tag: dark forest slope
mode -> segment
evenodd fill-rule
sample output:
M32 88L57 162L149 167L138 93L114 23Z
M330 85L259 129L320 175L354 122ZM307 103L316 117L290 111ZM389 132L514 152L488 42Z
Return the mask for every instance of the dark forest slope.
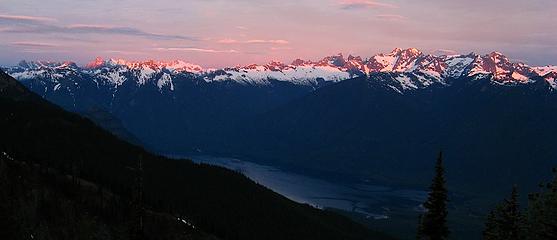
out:
M365 228L333 213L316 209L309 206L295 203L253 182L241 174L217 167L195 164L187 160L177 161L153 155L140 148L125 142L98 127L90 121L75 114L69 113L45 101L28 91L13 79L0 71L0 148L14 159L36 165L43 169L51 169L57 172L58 176L71 175L100 187L124 199L132 199L135 179L137 175L134 169L138 164L138 160L142 158L145 207L151 211L186 217L197 227L221 239L389 239L383 235L370 232ZM44 188L57 188L59 185L50 185ZM62 219L65 215L53 212ZM61 224L61 228L72 226ZM56 193L59 189L48 190ZM18 196L9 196L16 200Z

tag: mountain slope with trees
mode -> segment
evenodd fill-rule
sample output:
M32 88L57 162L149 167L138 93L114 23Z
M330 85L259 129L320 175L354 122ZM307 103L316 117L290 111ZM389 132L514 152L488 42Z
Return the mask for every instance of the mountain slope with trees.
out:
M491 193L495 186L517 184L528 186L536 186L539 173L554 166L557 153L553 150L557 142L554 136L557 132L557 94L543 82L511 87L493 84L490 77L475 79L464 78L447 80L453 84L448 86L413 92L408 92L403 95L379 83L387 74L356 78L321 88L306 96L260 116L244 128L237 127L246 136L242 142L234 142L241 149L248 149L246 159L265 159L270 162L327 172L333 171L364 176L373 179L422 185L428 182L427 170L434 165L428 160L431 153L442 149L449 155L446 167L452 169L450 182L463 191L486 192Z
M145 206L152 211L187 218L190 223L203 231L222 239L391 239L381 234L372 232L361 226L333 213L316 209L309 206L295 203L255 183L239 173L212 166L195 164L187 160L176 161L153 155L110 134L83 117L67 112L56 106L44 101L38 96L28 91L15 80L4 73L0 71L0 130L2 134L0 140L1 151L22 164L35 165L42 169L51 169L58 173L58 177L69 176L93 183L97 186L122 198L124 203L129 203L134 196L135 168L138 160L142 158L142 192ZM42 187L43 191L56 193L60 191L58 184ZM19 199L20 195L9 195L7 201ZM62 230L73 225L56 225ZM20 175L31 180L35 175ZM34 171L24 167L21 171Z

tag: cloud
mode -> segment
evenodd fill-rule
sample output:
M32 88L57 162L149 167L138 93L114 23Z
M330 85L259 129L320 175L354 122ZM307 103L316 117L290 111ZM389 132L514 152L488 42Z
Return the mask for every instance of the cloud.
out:
M235 50L223 50L209 49L201 48L183 47L172 47L168 48L155 48L155 50L160 51L178 51L191 52L210 53L239 53L239 51Z
M43 17L30 16L20 15L8 15L0 14L0 23L43 23L54 22L57 20L53 18Z
M271 47L270 50L273 51L278 51L289 50L293 50L293 48L291 47Z
M138 55L145 54L142 52L133 51L117 50L104 50L103 52L111 54L115 54L130 55Z
M253 39L251 40L247 40L246 43L257 44L288 44L290 43L286 40L278 39L280 40L267 40L257 39Z
M282 45L289 44L289 41L281 39L263 40L265 39L253 39L242 41L237 40L233 39L223 39L216 42L226 44L275 44Z
M380 14L375 16L379 19L390 21L402 21L408 19L404 16L395 14Z
M222 39L217 41L218 43L227 44L234 44L240 42L234 39Z
M59 45L49 43L35 42L12 42L11 45L18 46L26 47L30 47L47 48L58 47Z
M438 49L432 52L433 55L454 55L458 54L458 52L454 50L448 49Z
M148 32L135 28L129 27L82 24L77 24L61 26L52 24L52 22L57 20L50 18L14 15L0 15L0 25L6 25L10 27L0 28L0 32L9 33L19 33L42 34L56 33L71 34L102 34L121 35L141 37L162 40L181 40L198 41L195 38L187 36L167 34L161 34Z
M178 40L196 40L190 37L178 35L169 35L152 33L143 31L135 28L127 27L121 27L109 26L97 25L75 24L63 28L64 32L75 33L87 33L110 34L114 34L143 37L159 39Z
M71 52L69 50L61 49L21 49L23 50L19 50L23 53L41 54L52 53L67 53Z
M366 9L385 8L398 8L398 6L393 4L380 2L375 0L340 0L339 3L343 9L348 9L346 10L355 9Z

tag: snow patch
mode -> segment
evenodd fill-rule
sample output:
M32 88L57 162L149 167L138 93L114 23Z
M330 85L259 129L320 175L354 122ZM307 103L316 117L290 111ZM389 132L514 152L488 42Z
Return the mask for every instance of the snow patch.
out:
M552 72L555 73L557 73L557 66L546 66L542 67L534 67L533 69L538 75L543 76L544 76Z
M157 85L160 91L164 86L169 86L171 91L174 91L174 87L171 75L166 73L163 73L163 74L159 80L157 81Z
M395 81L396 80L401 84L402 88L406 90L409 89L417 89L418 87L413 83L411 78L409 76L405 75L400 75L396 77L395 76Z
M229 69L225 71L225 74L218 75L212 78L212 81L222 81L231 80L253 84L268 84L270 80L285 81L291 82L295 84L308 85L316 83L318 79L322 79L325 81L331 81L336 82L351 78L351 75L347 72L339 68L328 66L296 66L290 65L281 70L271 70L264 66L250 66L237 69Z
M529 81L529 78L517 72L513 72L511 76L514 79L522 82L526 82Z
M456 56L448 59L444 62L448 65L443 74L443 75L447 77L452 77L456 78L461 77L468 66L472 63L474 59L470 57L466 56Z

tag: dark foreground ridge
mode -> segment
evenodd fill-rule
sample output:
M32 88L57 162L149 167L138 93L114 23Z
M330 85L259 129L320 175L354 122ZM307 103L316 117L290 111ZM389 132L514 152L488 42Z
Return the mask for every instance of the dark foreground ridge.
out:
M179 161L153 155L138 147L121 140L84 118L48 103L29 91L11 77L0 71L0 155L0 174L2 186L0 190L0 224L5 225L3 234L10 239L76 239L91 237L95 239L133 239L138 217L137 209L142 209L144 235L150 239L391 239L386 236L373 232L336 214L293 202L252 181L241 174L218 167L196 164L186 160ZM136 167L142 158L142 184L138 186ZM138 188L142 194L142 202L138 208L136 195Z

